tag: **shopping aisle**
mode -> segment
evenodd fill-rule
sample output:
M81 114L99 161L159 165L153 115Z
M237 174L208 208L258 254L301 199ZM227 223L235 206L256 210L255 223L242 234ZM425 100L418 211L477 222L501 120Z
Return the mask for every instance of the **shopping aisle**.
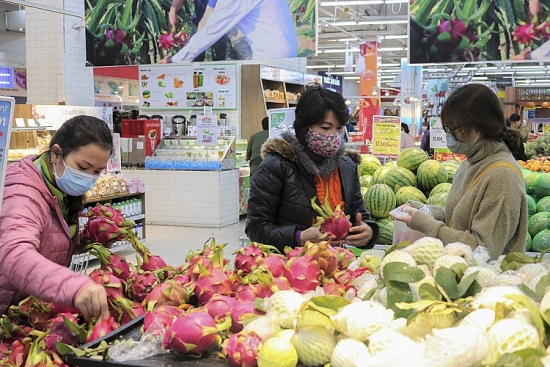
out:
M183 264L190 250L195 251L203 248L204 243L213 236L218 244L226 243L224 250L224 258L234 259L233 253L238 250L240 246L239 237L245 235L244 231L246 220L244 215L238 223L228 226L220 228L187 227L167 226L147 225L147 238L145 244L153 254L160 255L169 265L178 266ZM131 249L120 252L121 255L134 264L136 263L135 251ZM90 268L95 268L97 265L97 261L90 264Z

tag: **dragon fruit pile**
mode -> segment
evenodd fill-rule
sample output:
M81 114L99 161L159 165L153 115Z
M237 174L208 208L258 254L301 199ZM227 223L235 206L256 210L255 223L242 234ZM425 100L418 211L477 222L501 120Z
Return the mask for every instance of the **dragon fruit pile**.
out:
M128 231L124 238L132 243L138 254L138 266L133 266L97 242L88 247L101 262L100 268L91 272L90 277L107 289L111 315L86 324L77 310L59 306L30 297L10 309L0 320L0 366L65 366L64 354L85 343L100 338L143 314L143 332L158 326L165 331L160 336L162 347L171 353L192 357L224 358L228 365L237 367L272 366L323 366L329 363L331 367L378 366L460 367L479 366L550 366L550 357L545 349L550 328L550 260L514 253L490 262L487 250L481 247L474 251L462 243L452 243L445 246L437 239L426 237L412 243L401 243L386 250L366 250L357 258L348 249L331 247L327 241L287 250L283 256L270 246L253 244L238 250L232 263L223 256L224 247L213 240L202 249L189 254L184 265L175 268L153 254ZM102 344L95 350L86 350L88 356L97 354L108 358L110 345ZM117 217L107 208L98 208L99 217Z

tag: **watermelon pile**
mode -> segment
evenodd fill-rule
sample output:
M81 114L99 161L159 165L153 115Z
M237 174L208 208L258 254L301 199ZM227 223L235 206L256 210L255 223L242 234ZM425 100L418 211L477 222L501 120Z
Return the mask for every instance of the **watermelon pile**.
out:
M410 200L414 200L427 204L445 206L445 201L455 174L461 162L453 161L441 162L429 159L425 152L417 147L410 147L403 150L399 155L396 161L389 161L383 166L378 158L373 155L367 154L362 155L362 162L358 167L362 192L367 208L380 227L379 244L391 245L393 237L393 220L389 215L390 211Z
M527 169L522 169L525 185L527 195L529 219L528 224L528 231L526 245L526 251L540 252L545 251L550 251L550 174L546 173L539 173L531 171Z

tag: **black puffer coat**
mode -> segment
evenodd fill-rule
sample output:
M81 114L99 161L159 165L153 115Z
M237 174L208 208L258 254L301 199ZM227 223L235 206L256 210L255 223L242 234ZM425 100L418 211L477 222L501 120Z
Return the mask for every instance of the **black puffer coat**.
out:
M318 215L311 206L310 199L317 195L314 178L317 174L327 178L337 165L339 170L346 215L350 215L350 219L355 226L356 213L361 213L364 222L372 228L373 237L366 247L372 248L378 236L379 230L378 225L371 218L365 206L361 193L357 170L357 165L361 157L355 152L344 152L342 147L337 156L325 159L324 163L318 168L293 135L286 133L280 139L268 139L262 148L263 161L251 181L251 190L248 205L248 217L245 230L246 234L252 241L275 246L282 251L286 246L296 247L295 235L297 230L305 230L311 226L313 217Z

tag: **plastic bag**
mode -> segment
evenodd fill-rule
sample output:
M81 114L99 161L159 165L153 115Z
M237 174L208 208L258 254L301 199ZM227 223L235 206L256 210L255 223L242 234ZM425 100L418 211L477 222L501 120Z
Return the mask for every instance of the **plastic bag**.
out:
M425 237L425 234L415 230L413 230L407 226L407 224L401 221L394 219L393 239L392 244L394 245L400 242L407 241L413 242L421 238ZM428 215L433 218L433 214L427 205L425 205L419 209L419 211ZM404 215L408 215L408 213L401 211L399 207L390 212L391 214Z
M168 353L162 346L166 331L162 323L157 318L156 317L149 327L146 332L144 332L139 341L135 341L132 339L125 340L113 345L108 351L110 359L116 362L124 362L132 360L140 360L154 355Z

